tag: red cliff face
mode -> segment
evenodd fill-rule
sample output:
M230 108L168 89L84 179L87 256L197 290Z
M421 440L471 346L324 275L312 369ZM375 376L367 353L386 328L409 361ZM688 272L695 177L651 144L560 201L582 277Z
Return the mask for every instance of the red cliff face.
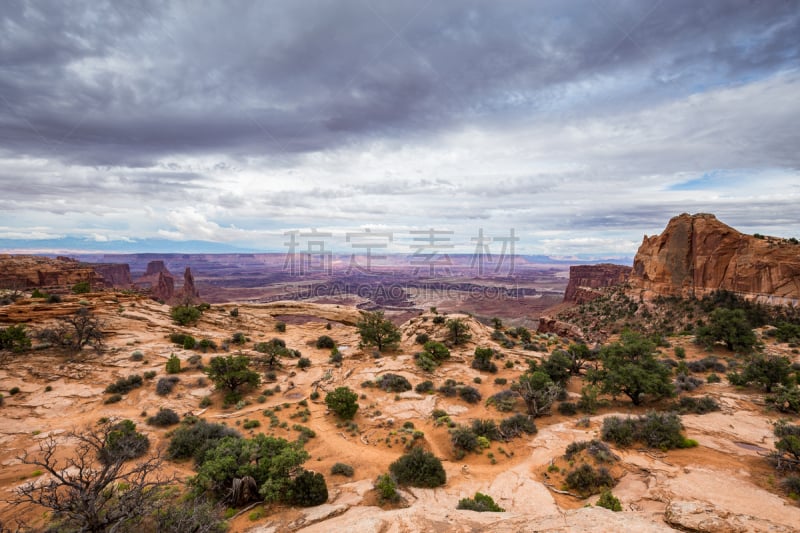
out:
M133 283L129 265L125 263L97 263L90 266L102 276L106 283L116 288L130 288Z
M155 260L148 262L145 274L143 275L146 277L151 276L155 279L156 275L161 272L165 272L171 276L171 274L167 268L163 260Z
M598 297L599 293L593 290L621 284L626 282L631 271L631 267L606 263L606 264L571 266L569 280L564 297L564 302L584 303Z
M93 289L100 289L108 286L103 277L90 266L68 258L51 259L46 257L15 255L1 255L0 260L0 288L12 288L21 289L37 287L44 288L68 288L79 282L88 281Z
M800 302L800 245L781 239L771 237L761 238L743 234L721 222L711 214L683 215L672 218L661 235L645 237L635 257L630 283L634 294L649 299L658 296L701 297L715 290L723 289L768 303L781 304Z
M170 275L166 274L163 272L158 272L155 283L151 287L151 293L153 298L162 302L169 302L174 297L174 278Z

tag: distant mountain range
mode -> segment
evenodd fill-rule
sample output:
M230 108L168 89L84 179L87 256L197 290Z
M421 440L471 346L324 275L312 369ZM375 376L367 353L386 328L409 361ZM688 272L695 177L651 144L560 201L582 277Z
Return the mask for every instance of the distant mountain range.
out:
M54 255L68 255L77 256L99 254L191 254L284 254L286 250L269 250L235 246L217 242L196 240L178 241L163 239L145 239L134 241L101 241L72 237L36 240L22 239L0 239L0 253ZM578 254L568 258L543 255L517 255L518 258L530 263L561 265L593 264L603 262L625 265L631 265L634 257L599 257L587 254ZM450 253L451 257L470 257L471 254ZM350 257L350 253L342 252L333 254L342 257ZM407 254L395 254L401 256Z

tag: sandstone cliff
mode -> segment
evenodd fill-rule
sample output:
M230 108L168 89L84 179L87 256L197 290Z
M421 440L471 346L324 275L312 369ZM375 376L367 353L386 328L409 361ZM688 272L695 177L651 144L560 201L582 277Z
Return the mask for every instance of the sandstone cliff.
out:
M658 236L645 237L635 257L630 282L634 295L650 299L657 296L701 297L715 290L722 289L735 292L745 297L773 304L800 304L800 246L787 240L770 237L762 238L743 234L719 221L713 214L682 214L671 219L663 232Z
M631 271L631 267L606 263L604 264L571 266L569 280L564 297L564 302L584 303L597 297L600 294L591 290L622 284L626 282Z
M116 288L130 288L133 283L129 265L125 263L93 263L89 265L101 275L107 284Z
M97 272L89 265L81 263L73 259L65 258L52 259L47 257L18 255L0 255L0 288L22 289L38 287L43 288L67 288L79 282L88 281L93 288L102 288L107 285L102 275Z
M198 300L200 295L194 284L194 279L190 267L186 267L184 274L184 284L182 290L182 298L185 303L193 303Z

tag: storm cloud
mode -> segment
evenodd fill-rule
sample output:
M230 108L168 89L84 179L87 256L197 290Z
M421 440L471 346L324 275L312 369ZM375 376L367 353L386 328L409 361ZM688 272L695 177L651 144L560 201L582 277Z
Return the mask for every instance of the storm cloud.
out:
M258 249L280 249L285 230L322 226L334 234L377 226L399 232L419 227L439 227L473 235L480 226L499 234L515 228L527 253L632 255L643 233L656 233L677 213L707 211L743 230L788 236L800 234L800 152L800 2L589 1L573 2L356 1L182 2L8 2L0 6L0 238L20 239L20 247L40 236L83 237L96 240L205 240Z

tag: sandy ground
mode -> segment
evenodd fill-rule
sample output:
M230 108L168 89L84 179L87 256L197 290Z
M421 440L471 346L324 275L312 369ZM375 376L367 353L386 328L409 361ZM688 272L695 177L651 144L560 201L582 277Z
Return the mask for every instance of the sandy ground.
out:
M361 386L388 371L406 376L413 385L429 378L437 386L449 378L477 388L485 399L508 386L495 384L495 378L515 379L526 367L526 359L544 354L501 348L490 340L491 330L464 315L470 324L472 339L431 375L414 366L413 353L421 348L413 342L417 333L427 332L432 338L444 338L444 327L433 325L433 315L426 313L404 324L400 350L374 359L372 349L360 349L355 323L360 315L353 307L296 302L261 305L214 305L194 327L178 328L169 319L169 307L133 296L98 294L85 297L105 322L108 346L102 354L88 350L76 357L44 349L21 355L3 353L0 368L0 389L6 398L0 416L0 501L12 497L14 488L34 477L33 469L15 459L24 451L35 454L42 439L50 434L61 440L66 431L93 425L101 417L131 418L150 437L155 449L166 444L168 430L149 427L143 420L162 407L228 424L248 435L260 431L296 440L295 422L311 428L318 434L305 445L311 457L304 467L326 474L330 497L327 505L305 510L270 507L251 520L252 509L231 520L232 531L408 531L531 530L592 531L591 524L606 524L601 530L668 530L665 515L689 523L688 515L720 518L724 526L745 523L749 531L798 527L800 508L775 488L775 475L762 455L775 447L772 426L779 416L764 409L762 398L753 391L737 390L724 383L703 385L693 394L714 396L724 408L720 413L683 416L687 436L700 442L698 448L665 452L635 449L615 450L620 458L615 495L622 500L623 514L584 506L596 503L597 495L584 499L558 493L544 485L546 468L571 442L597 438L604 416L643 413L657 404L635 409L626 401L613 402L590 418L588 428L577 424L579 417L553 415L537 419L538 434L504 443L493 442L488 450L457 460L453 455L447 428L435 426L430 415L433 409L445 409L457 423L509 416L481 403L469 404L460 399L410 392L395 394ZM170 344L169 333L179 330L220 344L238 331L252 339L240 351L252 354L252 342L279 337L313 362L305 372L296 368L296 360L285 360L275 383L263 383L259 390L280 385L280 391L258 402L259 391L251 392L243 409L223 408L221 395L187 359L199 353ZM393 509L377 507L371 482L402 454L410 435L400 429L407 420L424 433L424 446L443 460L449 481L442 489L407 489L405 506ZM341 425L320 400L310 401L312 391L324 393L344 384L361 394L355 432ZM130 393L119 403L104 405L104 387L121 377L149 370L157 372L156 378ZM469 366L475 345L496 347L505 354L497 374L480 373ZM499 514L455 511L458 500L478 491L490 494L507 512ZM177 389L165 397L155 395L155 380L165 375L165 361L173 352L184 362ZM0 520L20 519L35 527L42 525L42 509L12 507L0 502ZM313 347L320 334L333 337L345 358L340 368L328 363L330 352ZM354 478L328 475L335 462L349 463L356 469ZM174 473L183 478L192 474L191 464L167 463L165 474ZM689 360L707 356L684 337L672 340L686 347ZM271 409L288 428L271 428L264 410ZM244 431L240 424L246 419L260 420L260 428ZM214 404L204 411L198 403L209 394ZM580 390L580 381L574 377L569 389L572 397ZM45 324L32 315L28 326L34 329ZM142 351L145 361L131 361L133 351ZM287 322L286 333L275 331L277 321ZM204 363L221 352L200 354ZM685 502L707 506L688 511ZM20 394L8 395L12 387L19 387ZM238 318L228 312L238 306ZM71 443L64 441L65 454Z

